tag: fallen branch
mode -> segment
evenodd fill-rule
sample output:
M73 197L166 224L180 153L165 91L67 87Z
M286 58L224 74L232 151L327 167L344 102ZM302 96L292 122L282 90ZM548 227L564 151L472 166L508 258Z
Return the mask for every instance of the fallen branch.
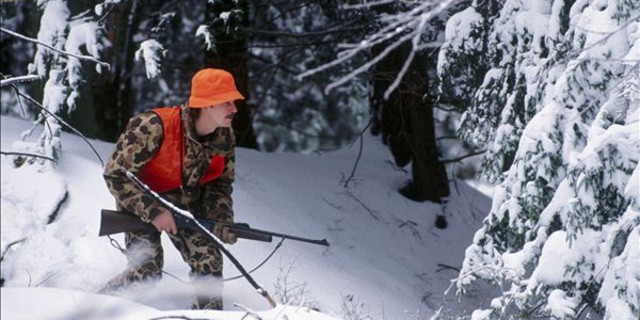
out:
M154 320L171 319L175 319L194 320L211 320L211 318L192 318L182 315L166 315L168 316L164 316L147 319L150 320Z
M74 57L81 60L85 60L93 62L106 67L108 69L110 69L110 65L95 58L91 56L81 55L74 54L69 52L58 49L48 44L42 42L36 39L31 38L27 37L15 32L0 27L0 31L21 39L31 42L35 43L46 48L68 56Z
M14 241L8 244L4 251L0 257L0 262L4 260L5 255L12 246L16 245L25 241L26 241L26 238L22 238L22 239Z
M374 210L370 208L361 200L357 198L354 194L349 191L345 191L345 193L357 202L371 215L374 220L379 221L380 221L380 219L376 214Z
M255 311L243 305L238 303L234 303L233 305L238 308L242 309L246 314L240 319L242 320L246 318L246 317L250 315L251 316L258 320L263 320Z
M56 160L52 158L45 155L35 154L31 153L19 152L14 152L0 151L0 154L5 155L14 155L31 157L35 157L45 159L54 162L56 162Z

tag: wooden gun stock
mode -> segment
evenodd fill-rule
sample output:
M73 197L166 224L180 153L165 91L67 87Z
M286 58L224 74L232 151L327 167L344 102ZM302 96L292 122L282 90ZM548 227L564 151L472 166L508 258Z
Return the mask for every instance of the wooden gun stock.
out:
M153 232L158 230L152 224L144 222L135 216L117 211L106 209L101 209L101 218L99 236L103 236L125 232L142 231ZM252 231L248 224L239 223L237 224L228 224L229 229L239 238L244 239L268 242L272 242L272 236L257 232ZM219 222L203 219L195 219L202 225L209 230L213 230L213 226ZM176 222L179 228L191 227L180 224L179 218Z

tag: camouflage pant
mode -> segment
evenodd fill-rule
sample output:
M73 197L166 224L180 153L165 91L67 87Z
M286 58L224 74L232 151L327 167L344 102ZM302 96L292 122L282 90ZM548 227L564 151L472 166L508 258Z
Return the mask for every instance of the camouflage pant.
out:
M222 309L221 286L220 280L222 273L222 257L220 251L201 233L186 229L180 229L176 235L169 234L169 238L181 254L182 258L191 268L190 275L194 288L192 309ZM129 266L127 270L109 281L101 291L105 293L112 293L123 289L134 283L156 282L162 278L163 258L163 250L161 244L159 232L151 232L138 231L125 233L126 252Z

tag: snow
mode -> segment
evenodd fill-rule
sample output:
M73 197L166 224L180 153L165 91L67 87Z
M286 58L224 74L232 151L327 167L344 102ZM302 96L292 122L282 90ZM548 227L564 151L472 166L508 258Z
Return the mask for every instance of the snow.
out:
M424 319L445 305L443 312L457 312L470 306L457 305L457 297L442 295L457 272L441 269L439 264L460 268L464 250L479 227L481 215L489 209L490 199L459 180L447 208L429 202L417 203L401 197L396 191L410 175L389 168L390 152L374 137L366 136L363 154L349 188L342 187L343 179L351 172L358 152L358 145L334 152L310 155L292 154L270 154L239 148L237 152L237 169L234 197L236 221L249 223L252 227L326 240L332 245L328 248L286 240L270 261L251 274L280 304L270 311L266 301L243 279L224 282L225 311L186 311L190 306L190 287L187 282L188 267L166 237L162 236L165 252L165 277L152 288L139 286L117 298L94 294L106 281L126 268L126 258L111 246L108 239L97 236L100 208L114 208L114 202L102 179L102 168L90 149L80 138L63 132L63 155L56 166L39 173L30 173L28 167L14 169L12 157L2 156L2 252L11 241L27 238L9 249L2 262L2 319L59 319L61 314L92 311L90 319L115 318L128 319L180 315L195 318L239 319L246 314L233 305L237 303L258 312L264 319L299 319ZM273 249L276 244L241 240L227 247L248 270L259 264ZM2 116L2 149L6 150L30 124L24 121ZM38 215L64 196L58 191L67 189L68 196L54 222L46 225L48 218ZM109 157L114 145L108 143L92 141L103 158ZM443 230L432 227L437 214L445 214L450 225ZM223 277L228 278L239 274L226 258ZM23 306L41 302L42 308L32 310ZM109 304L124 315L109 314ZM118 234L114 238L123 245L123 236ZM483 185L483 192L490 193L490 186ZM310 310L307 306L317 307L318 312ZM293 288L304 288L295 294Z
M571 318L575 317L575 309L577 306L576 299L573 299L567 296L565 292L559 289L555 289L550 293L548 298L549 302L545 308L550 311L551 315L557 318Z
M58 49L62 49L64 45L63 41L67 27L67 23L70 13L65 1L59 0L53 0L49 1L38 1L38 6L44 6L44 11L42 12L41 25L38 31L37 39L42 43L46 43ZM34 62L29 65L29 74L37 73L40 77L45 78L48 70L47 56L52 53L48 49L37 47Z
M135 57L136 61L143 60L145 64L146 75L148 79L153 79L160 75L161 71L161 63L165 53L164 47L160 43L154 39L144 40L140 45L140 47L135 53Z
M211 50L216 47L215 46L215 39L211 33L207 25L203 24L198 27L195 34L196 38L202 38L205 44L205 46L207 50Z

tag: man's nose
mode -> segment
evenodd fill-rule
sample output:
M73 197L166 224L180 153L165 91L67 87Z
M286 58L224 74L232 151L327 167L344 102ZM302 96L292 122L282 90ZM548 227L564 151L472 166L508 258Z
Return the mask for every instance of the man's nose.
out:
M232 113L236 113L237 112L237 108L235 102L232 101L231 103L230 110Z

